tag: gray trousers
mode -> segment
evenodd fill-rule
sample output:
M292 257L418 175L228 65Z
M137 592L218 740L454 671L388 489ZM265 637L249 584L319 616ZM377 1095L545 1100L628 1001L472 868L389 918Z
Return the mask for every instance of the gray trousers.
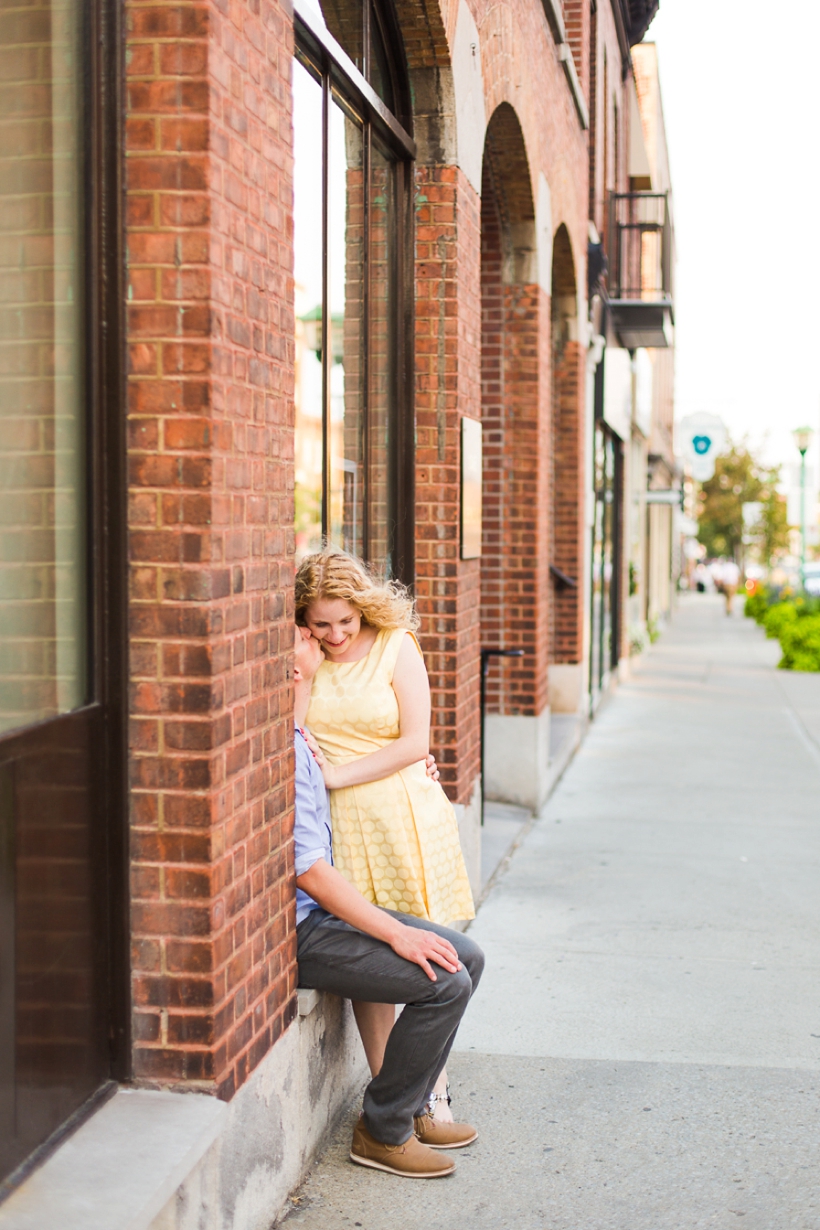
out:
M454 974L431 962L438 978L434 983L419 966L397 955L387 943L373 938L319 908L311 912L297 927L297 954L300 986L330 992L342 997L369 1002L406 1004L388 1039L382 1070L370 1083L365 1091L363 1111L366 1127L377 1140L388 1145L403 1144L413 1133L413 1116L422 1113L450 1051L459 1024L483 971L484 955L480 948L465 935L420 919L389 911L405 925L433 931L449 940L457 952L463 968Z

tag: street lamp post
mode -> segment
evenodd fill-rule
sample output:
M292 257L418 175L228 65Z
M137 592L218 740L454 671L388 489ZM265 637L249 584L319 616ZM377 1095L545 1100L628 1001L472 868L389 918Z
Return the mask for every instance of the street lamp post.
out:
M805 484L806 470L805 457L811 442L813 432L810 427L802 427L794 430L793 434L796 445L801 457L800 482L800 510L801 532L801 587L805 589L806 539Z

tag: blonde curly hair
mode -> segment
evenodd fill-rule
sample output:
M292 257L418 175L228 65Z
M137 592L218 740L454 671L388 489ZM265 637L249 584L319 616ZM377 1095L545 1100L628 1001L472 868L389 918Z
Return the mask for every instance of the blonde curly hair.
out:
M397 581L384 581L374 576L362 561L338 548L327 547L321 551L306 556L299 565L295 581L295 613L297 623L305 623L309 605L319 599L343 599L351 603L359 612L364 623L379 630L402 628L415 632L421 624L414 602L406 587Z

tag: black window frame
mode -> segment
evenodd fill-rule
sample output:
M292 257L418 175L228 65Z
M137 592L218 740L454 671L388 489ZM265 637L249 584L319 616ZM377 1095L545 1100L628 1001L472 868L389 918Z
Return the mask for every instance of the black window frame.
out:
M295 57L321 84L323 95L323 147L327 150L328 114L333 96L362 125L365 184L370 182L371 151L374 144L395 166L396 210L392 276L396 294L389 326L392 352L389 423L388 491L389 495L387 572L410 586L414 583L414 448L415 444L413 346L414 328L413 295L413 169L417 146L404 124L389 108L305 0L294 0ZM369 313L370 264L368 191L364 192L364 318L365 322L363 424L366 493L363 505L363 556L370 563L370 515L367 491L372 460L372 443L370 430ZM370 20L378 20L380 36L388 49L392 89L404 119L409 113L409 89L399 67L404 57L394 13L381 5L377 10L371 0L362 0L366 73L369 60ZM330 426L329 353L322 357L322 430L323 452L322 497L322 539L328 541L330 498ZM323 279L322 336L329 337L327 165L325 151L322 181L323 188L322 219Z
M98 924L95 960L94 1025L100 1036L100 1085L6 1173L0 1172L1 1203L45 1158L132 1074L127 744L128 646L127 507L124 209L124 15L118 0L92 0L80 9L77 31L83 129L80 138L82 225L83 396L85 405L85 576L87 669L83 703L71 711L6 732L0 738L0 789L5 791L4 806L14 809L9 797L10 769L19 749L40 736L90 715L100 739L88 785L89 807L94 809L88 826L95 840L93 900ZM0 855L15 860L13 829L9 846ZM4 926L9 922L8 901L2 903ZM0 893L16 890L0 883Z

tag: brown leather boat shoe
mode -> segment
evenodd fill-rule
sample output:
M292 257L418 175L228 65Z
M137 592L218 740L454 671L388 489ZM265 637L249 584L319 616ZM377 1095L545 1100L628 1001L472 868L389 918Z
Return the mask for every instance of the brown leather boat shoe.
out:
M414 1133L404 1144L392 1146L381 1143L372 1136L360 1118L354 1130L349 1158L355 1163L404 1177L426 1179L447 1176L455 1171L454 1163L440 1157L430 1148L420 1142Z
M455 1149L464 1147L472 1143L477 1139L478 1133L471 1125L442 1121L429 1114L414 1118L415 1137L425 1146L435 1149Z

